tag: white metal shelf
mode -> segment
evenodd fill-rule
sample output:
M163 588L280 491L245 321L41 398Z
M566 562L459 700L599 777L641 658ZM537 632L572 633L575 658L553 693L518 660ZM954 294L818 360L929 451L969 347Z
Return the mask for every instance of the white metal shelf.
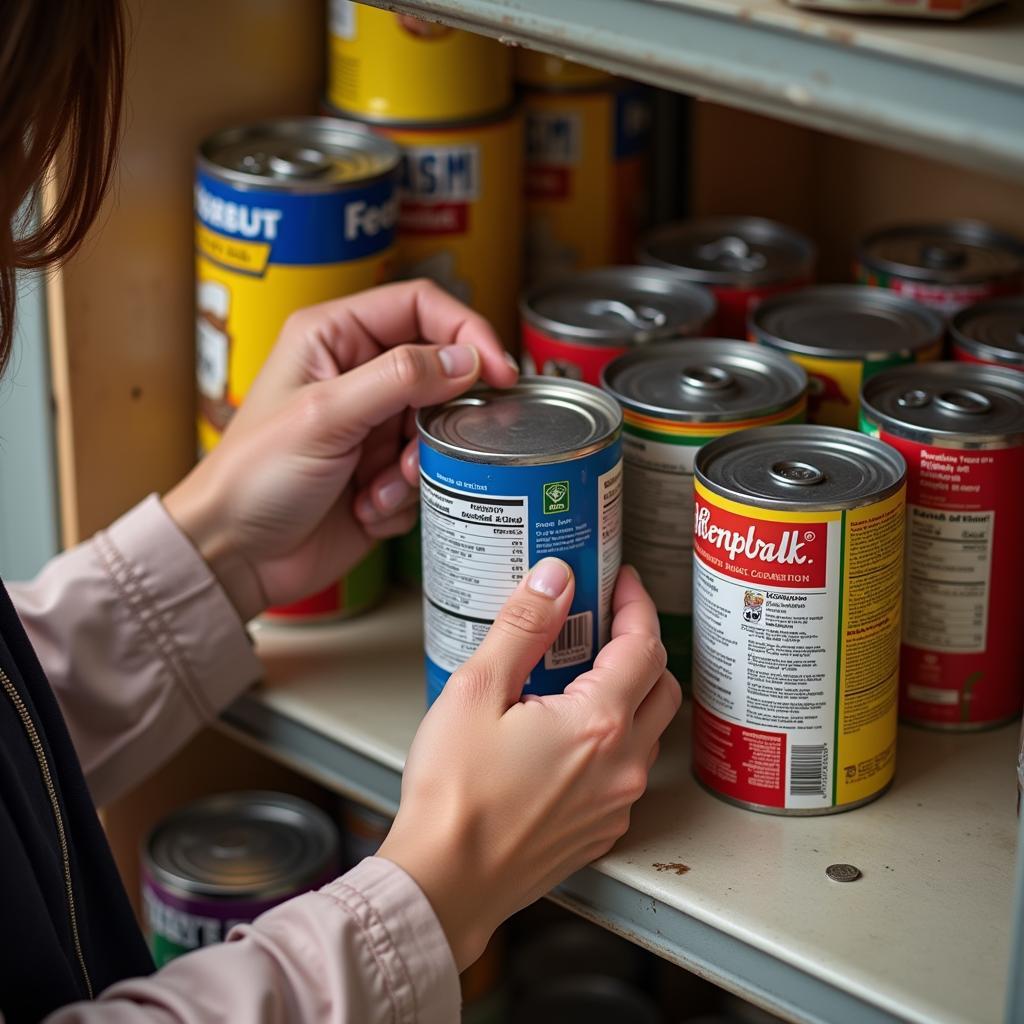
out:
M954 24L816 13L797 9L780 0L367 0L374 5L401 10L598 66L642 81L828 131L876 142L1020 179L1024 178L1024 7L1016 0ZM759 154L744 151L740 139L736 154L756 172Z
M569 879L554 897L576 911L793 1020L839 1022L915 1021L924 1024L984 1024L1002 1019L1008 969L1016 835L1015 800L1015 729L960 736L901 730L897 782L881 800L845 815L803 819L762 816L728 806L699 789L688 771L688 716L684 714L666 738L648 793L634 811L632 830L610 855ZM419 599L406 594L365 618L317 629L263 629L256 640L267 669L266 683L228 710L224 726L271 755L336 789L387 811L396 808L404 756L424 709ZM825 879L825 867L832 862L853 862L864 872L860 881L842 886Z

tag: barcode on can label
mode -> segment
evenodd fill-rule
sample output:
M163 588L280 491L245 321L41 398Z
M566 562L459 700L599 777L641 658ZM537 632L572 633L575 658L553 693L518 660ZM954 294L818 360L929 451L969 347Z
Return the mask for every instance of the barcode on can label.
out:
M569 617L552 646L545 655L545 669L560 668L583 663L591 660L593 649L593 614L589 610Z
M789 792L791 796L818 796L823 798L827 796L826 784L828 780L829 758L827 744L815 745L792 745L790 755L790 779Z

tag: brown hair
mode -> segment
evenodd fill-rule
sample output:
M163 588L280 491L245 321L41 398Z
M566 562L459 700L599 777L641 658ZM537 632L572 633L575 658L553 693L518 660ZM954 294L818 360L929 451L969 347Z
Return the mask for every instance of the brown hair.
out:
M112 175L119 137L125 54L125 29L120 0L5 0L0 9L4 32L0 42L0 370L8 359L12 340L17 268L40 269L67 259L77 249L98 212ZM56 164L61 167L55 201L40 224L30 231L29 210L22 205Z

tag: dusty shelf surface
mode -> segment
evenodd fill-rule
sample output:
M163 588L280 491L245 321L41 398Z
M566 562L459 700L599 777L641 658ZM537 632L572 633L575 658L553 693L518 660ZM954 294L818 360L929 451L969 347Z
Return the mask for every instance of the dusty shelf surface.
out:
M754 814L721 802L698 787L689 772L688 713L683 712L667 736L647 794L635 810L631 831L609 856L570 879L555 896L559 901L651 949L795 1020L845 1021L994 1022L1002 1019L1007 979L1016 831L1015 798L1016 729L958 736L901 729L897 779L881 800L849 813L819 818L780 818ZM395 808L404 757L424 709L419 597L405 594L361 620L309 629L267 628L257 631L257 646L266 666L266 682L227 711L224 728L330 786L386 810ZM863 876L850 884L832 882L824 871L832 863L854 864Z

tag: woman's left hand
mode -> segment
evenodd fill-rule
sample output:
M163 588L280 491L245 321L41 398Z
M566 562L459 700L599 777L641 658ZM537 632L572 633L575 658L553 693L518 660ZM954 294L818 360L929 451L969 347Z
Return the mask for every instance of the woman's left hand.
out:
M272 354L218 446L163 499L167 510L204 556L245 622L270 605L286 604L323 588L355 566L378 540L403 533L415 524L418 496L418 465L413 410L452 399L481 378L496 387L512 386L518 373L488 322L429 281L419 280L384 286L297 312L287 321Z

